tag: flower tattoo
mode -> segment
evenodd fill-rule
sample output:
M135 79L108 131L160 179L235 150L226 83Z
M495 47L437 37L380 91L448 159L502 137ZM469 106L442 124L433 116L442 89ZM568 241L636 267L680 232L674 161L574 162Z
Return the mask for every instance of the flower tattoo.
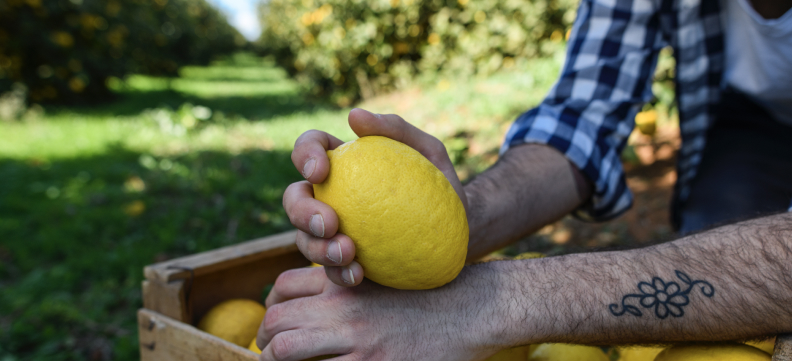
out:
M658 277L654 277L650 283L646 282L639 282L637 287L641 294L629 294L622 297L621 306L615 303L609 305L610 312L615 316L620 316L627 313L640 317L643 314L639 308L633 305L627 304L627 300L632 299L637 299L639 305L649 309L654 308L654 312L657 317L661 319L666 319L669 315L675 317L681 317L685 314L683 307L689 304L689 293L693 290L694 286L699 285L702 294L710 299L714 294L714 288L710 283L702 280L691 280L689 276L682 271L676 270L676 275L687 288L683 290L678 283L673 281L665 282Z

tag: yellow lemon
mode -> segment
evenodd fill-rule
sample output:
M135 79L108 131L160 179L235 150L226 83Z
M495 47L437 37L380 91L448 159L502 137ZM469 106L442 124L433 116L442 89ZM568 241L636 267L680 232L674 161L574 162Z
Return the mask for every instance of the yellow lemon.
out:
M248 346L250 340L256 336L259 327L265 315L266 311L265 307L257 302L247 299L232 299L223 302L215 306L203 317L199 323L198 328L208 333L235 344L242 347Z
M258 348L256 341L256 338L253 338L250 343L248 347L249 350L254 352L257 354L261 354L262 351Z
M402 143L381 136L368 136L346 143L327 153L330 160L330 173L323 183L314 185L315 198L331 206L337 212L339 220L339 232L348 235L354 242L356 249L356 259L362 267L366 277L379 284L400 289L429 289L439 287L453 280L462 269L466 256L469 231L464 207L453 187L440 170L417 151Z
M256 339L254 338L248 347L249 350L252 351L257 354L261 354L262 351L259 349L256 343ZM334 357L336 356L317 356L319 357L314 357L310 359L309 359L303 361L316 361L329 359Z
M507 349L503 350L488 358L484 361L523 361L527 360L528 356L531 352L534 345L527 345L529 346L524 346Z
M644 111L637 114L635 118L635 122L637 126L641 133L645 134L650 136L655 134L657 126L656 123L658 115L656 110L652 109L653 110Z
M545 256L544 254L537 252L526 252L519 254L512 259L517 260L522 260L529 259L544 258Z
M745 344L750 346L755 347L772 355L774 351L775 341L775 337L763 340L754 340L746 342Z
M619 347L618 350L620 356L618 361L651 361L655 360L656 356L665 349L665 347L645 346L629 346L627 347Z
M765 352L754 347L736 343L726 343L722 344L686 344L673 346L662 351L654 361L757 361L771 361L771 356Z
M607 356L599 347L557 343L539 344L532 352L527 360L532 361L610 361Z

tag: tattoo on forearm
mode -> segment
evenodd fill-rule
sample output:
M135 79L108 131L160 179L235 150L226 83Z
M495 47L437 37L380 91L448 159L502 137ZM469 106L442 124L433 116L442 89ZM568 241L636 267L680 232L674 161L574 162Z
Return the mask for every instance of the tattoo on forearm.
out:
M619 305L615 303L609 305L610 312L615 316L620 316L627 313L640 317L644 314L640 311L638 307L628 304L627 301L631 299L637 299L639 305L645 308L654 308L654 312L657 317L661 319L665 319L670 315L674 317L681 317L685 314L683 307L689 304L689 298L688 294L693 290L694 286L699 285L702 294L710 299L714 294L714 288L710 283L702 280L691 280L689 276L682 271L676 270L676 275L687 287L683 291L677 282L671 281L666 283L658 277L654 277L650 283L646 282L639 282L637 287L641 293L639 294L629 294L624 296L621 301L621 311Z

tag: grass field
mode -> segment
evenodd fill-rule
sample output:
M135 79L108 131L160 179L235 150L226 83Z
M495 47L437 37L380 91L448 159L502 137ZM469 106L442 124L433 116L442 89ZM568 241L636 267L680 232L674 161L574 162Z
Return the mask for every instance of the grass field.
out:
M140 284L143 265L215 248L282 231L291 227L281 207L281 195L287 185L302 178L290 162L290 151L297 136L308 129L322 129L347 140L355 139L346 122L348 110L310 100L283 72L264 59L240 56L206 67L183 67L180 78L165 79L137 76L111 83L120 98L115 103L91 108L47 108L45 114L14 122L0 122L0 336L0 360L131 360L138 359L135 310L141 306ZM492 163L507 126L516 115L538 102L552 83L561 65L557 59L540 59L488 78L467 80L441 79L363 102L360 106L376 112L394 112L445 141L463 179Z

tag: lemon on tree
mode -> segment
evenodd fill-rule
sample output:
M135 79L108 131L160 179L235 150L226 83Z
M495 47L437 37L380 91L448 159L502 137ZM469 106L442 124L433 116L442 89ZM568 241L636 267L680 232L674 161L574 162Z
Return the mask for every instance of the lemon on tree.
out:
M368 136L346 143L327 153L330 160L329 174L323 183L314 185L315 198L331 206L337 213L339 220L339 232L348 235L354 242L356 249L356 259L363 269L366 277L379 284L400 289L429 289L441 286L453 280L462 269L466 256L469 231L464 206L450 183L439 169L417 151L400 142L382 136Z
M257 302L249 299L232 299L223 302L215 306L203 317L199 323L198 328L208 333L235 344L242 347L247 347L250 340L256 336L259 326L263 320L266 312L266 308Z
M676 345L666 349L658 355L655 361L758 361L771 361L771 355L755 347L737 343L725 343L723 344L688 344Z

